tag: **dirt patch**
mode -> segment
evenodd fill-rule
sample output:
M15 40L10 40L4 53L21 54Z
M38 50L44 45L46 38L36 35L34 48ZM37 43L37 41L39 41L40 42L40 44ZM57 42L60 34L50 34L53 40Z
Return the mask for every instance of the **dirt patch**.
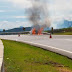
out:
M52 66L57 67L63 67L65 66L56 62L51 61L49 62Z
M67 68L63 67L56 67L56 69L60 72L72 72L72 71Z

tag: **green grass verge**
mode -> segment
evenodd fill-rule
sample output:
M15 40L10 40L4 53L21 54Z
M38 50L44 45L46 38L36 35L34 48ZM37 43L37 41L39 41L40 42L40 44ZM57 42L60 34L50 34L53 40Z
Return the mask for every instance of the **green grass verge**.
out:
M62 56L52 52L41 49L30 45L18 42L6 40L2 40L4 45L4 60L5 72L72 72L72 60L67 58L67 57Z
M54 33L54 35L72 35L72 32L63 32L61 33Z

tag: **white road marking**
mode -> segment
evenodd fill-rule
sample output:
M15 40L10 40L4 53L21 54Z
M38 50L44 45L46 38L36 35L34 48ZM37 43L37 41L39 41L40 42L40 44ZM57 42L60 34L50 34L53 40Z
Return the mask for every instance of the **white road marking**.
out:
M68 41L72 41L72 39L65 39Z
M72 55L72 52L70 51L65 50L61 49L51 46L45 45L38 43L31 42L27 41L23 41L23 42L28 43L32 44L30 43L35 44L47 47L58 50L63 51L69 53L71 53ZM17 39L16 41L18 41Z
M51 39L54 40L61 40L72 41L72 39Z
M45 49L48 47L49 49L50 50L51 47L51 51L53 51L54 50L54 52L60 53L61 54L60 52L62 51L62 54L66 56L69 56L70 58L72 58L72 52L64 49L60 49L60 47L54 47L54 46L45 45L40 43L35 42L37 43L33 42L32 40L49 40L51 42L51 41L60 41L61 43L62 41L66 41L67 43L70 42L71 45L72 38L67 37L67 38L52 38L52 39L49 39L48 37L46 38L46 37L39 37L38 36L36 37L36 36L30 36L30 37L29 36L26 36L24 37L24 36L18 37L17 35L16 37L12 36L12 37L10 37L8 36L8 39L6 35L5 39L14 40L14 41L18 41L18 42L25 42L25 43L31 44L36 46L36 45L39 45L41 47L43 46L46 47ZM30 42L29 40L31 40ZM52 49L54 49L52 50ZM55 50L57 50L55 51ZM4 37L3 37L4 38ZM66 47L67 48L67 47ZM60 52L59 52L60 51ZM64 52L64 53L63 52ZM69 54L69 55L68 55Z

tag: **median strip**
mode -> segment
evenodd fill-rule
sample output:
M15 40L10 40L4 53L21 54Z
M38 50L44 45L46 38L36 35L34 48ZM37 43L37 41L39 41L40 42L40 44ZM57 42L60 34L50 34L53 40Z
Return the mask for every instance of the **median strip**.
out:
M0 72L3 72L3 59L4 47L2 41L0 39Z

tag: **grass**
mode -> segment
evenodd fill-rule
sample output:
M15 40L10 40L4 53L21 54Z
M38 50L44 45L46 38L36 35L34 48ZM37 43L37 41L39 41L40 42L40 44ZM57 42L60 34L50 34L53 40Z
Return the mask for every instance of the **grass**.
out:
M72 32L62 32L60 33L54 33L54 35L72 35Z
M52 52L41 49L37 47L32 46L27 44L13 41L7 40L2 40L4 45L4 60L5 72L72 72L72 60L67 58L67 57L62 56Z

